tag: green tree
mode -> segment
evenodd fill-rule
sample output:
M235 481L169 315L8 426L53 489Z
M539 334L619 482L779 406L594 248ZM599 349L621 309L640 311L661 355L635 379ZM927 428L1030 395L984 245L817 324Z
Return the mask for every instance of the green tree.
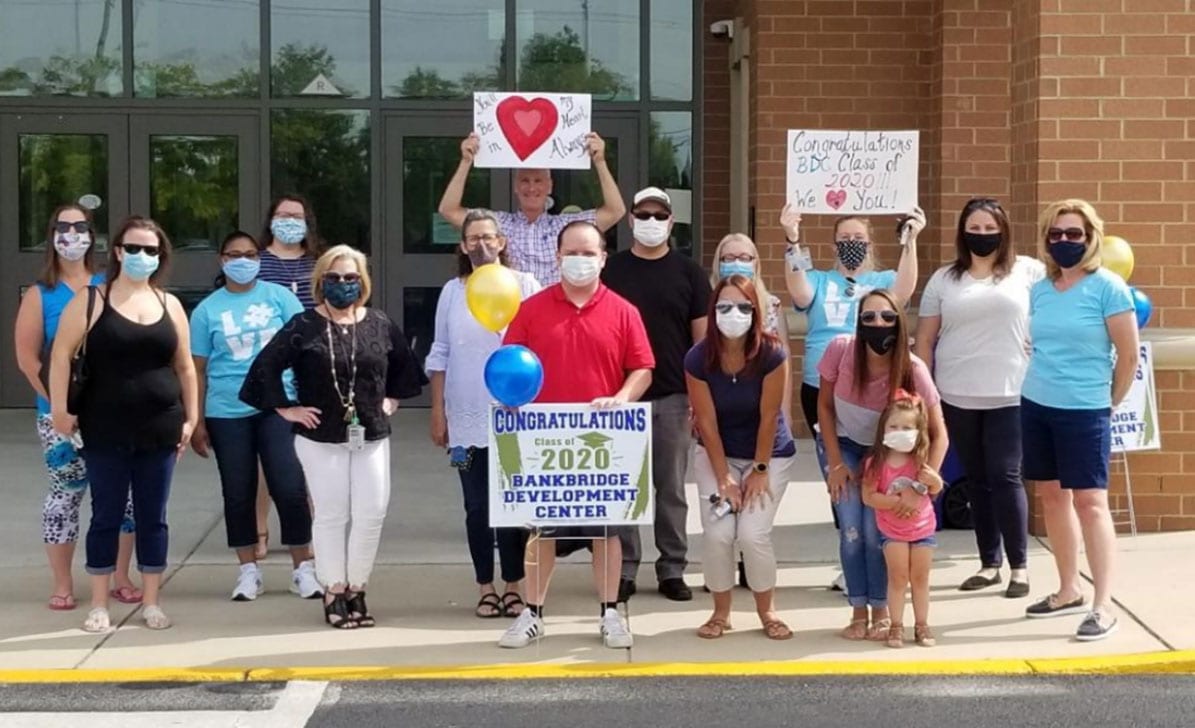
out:
M604 100L624 98L631 94L632 88L625 77L618 73L605 68L599 60L588 58L581 43L579 35L568 26L564 26L562 30L552 35L537 33L529 38L521 53L517 85L520 90L589 93Z

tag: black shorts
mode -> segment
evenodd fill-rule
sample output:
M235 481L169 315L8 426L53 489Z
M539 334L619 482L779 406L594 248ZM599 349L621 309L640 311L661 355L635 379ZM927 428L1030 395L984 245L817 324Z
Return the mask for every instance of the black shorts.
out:
M567 556L580 550L585 549L592 551L592 541L596 539L620 537L625 532L634 527L628 526L599 526L588 525L584 526L555 526L539 529L540 538L555 540L556 556Z

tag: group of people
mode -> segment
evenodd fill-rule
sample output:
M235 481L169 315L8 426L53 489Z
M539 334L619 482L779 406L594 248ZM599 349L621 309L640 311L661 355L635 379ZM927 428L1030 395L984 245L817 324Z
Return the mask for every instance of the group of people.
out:
M726 235L714 251L712 273L669 245L675 220L669 194L648 186L624 204L604 159L604 141L594 133L586 141L605 196L601 208L563 216L546 212L553 181L547 169L515 171L515 213L465 208L460 201L478 141L471 134L438 209L460 232L456 274L440 292L431 350L421 370L401 329L369 301L372 287L366 257L346 245L324 250L307 201L292 194L274 201L261 238L234 231L218 247L222 275L189 319L162 284L172 256L169 238L153 220L131 217L112 237L105 274L96 272L90 211L65 204L49 220L45 273L22 302L16 334L22 369L38 397L38 427L51 479L42 522L54 583L50 609L74 609L70 569L83 491L90 487L94 507L86 542L92 601L84 629L109 630L108 598L143 602L147 627L169 627L159 596L167 549L166 506L174 464L185 448L216 459L222 487L227 541L240 563L232 599L252 602L262 590L262 495L273 500L294 568L290 590L304 598L322 598L326 624L343 630L374 626L365 597L390 496L390 414L430 383L430 437L460 477L480 618L513 618L498 645L521 648L544 636L545 600L557 556L591 549L603 644L628 649L634 637L616 605L636 594L642 549L637 527L563 526L530 530L489 527L486 359L504 344L522 344L539 356L545 375L537 403L651 404L657 591L670 600L689 601L686 474L692 461L702 529L704 583L713 608L696 635L715 640L729 630L736 567L751 592L764 636L781 641L794 635L776 610L777 563L770 533L795 461L787 303L809 317L799 398L832 502L851 617L842 637L904 645L904 602L911 589L916 643L932 646L928 582L937 527L932 500L945 486L938 471L952 443L967 473L981 568L959 587L967 592L999 584L1005 556L1011 569L1006 597L1026 597L1028 525L1024 480L1041 492L1060 583L1058 590L1026 608L1029 618L1086 612L1076 637L1097 640L1117 629L1110 598L1116 543L1107 498L1110 408L1125 396L1137 364L1137 335L1127 285L1099 266L1104 224L1089 203L1071 199L1049 206L1040 217L1036 258L1015 255L1007 215L995 199L972 199L959 215L955 261L934 273L922 294L915 339L905 313L917 283L917 239L926 222L919 209L898 221L901 257L894 271L876 261L874 230L866 217L845 216L834 223L835 266L816 270L800 242L800 215L786 207L779 219L790 245L783 264L788 303L766 290L758 249L745 234ZM488 263L511 267L519 282L523 303L505 332L492 333L470 315L465 294L470 273ZM605 233L626 216L634 242L628 250L608 254ZM1096 585L1090 604L1081 592L1077 563L1082 538ZM133 586L127 571L134 546L143 587ZM495 585L495 544L502 586Z

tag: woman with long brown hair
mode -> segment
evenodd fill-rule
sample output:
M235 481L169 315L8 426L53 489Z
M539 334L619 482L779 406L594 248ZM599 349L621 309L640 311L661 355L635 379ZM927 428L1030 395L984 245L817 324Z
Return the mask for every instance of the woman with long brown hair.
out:
M686 383L700 438L693 466L701 499L705 579L714 601L714 613L698 630L698 637L716 639L730 628L729 619L735 575L736 545L742 550L746 573L765 634L769 639L790 639L793 631L775 614L776 561L771 539L772 526L796 453L790 430L784 424L781 405L789 371L788 357L776 336L762 329L766 314L752 279L737 273L719 280L713 292L709 316L716 324L708 329L706 338L691 349L685 357Z
M894 295L885 290L874 290L860 300L855 336L842 336L831 341L818 366L820 381L818 400L819 421L827 462L827 485L839 521L840 557L846 578L848 600L853 610L851 621L841 634L848 640L886 640L891 622L888 609L887 574L874 511L862 502L860 484L860 463L874 442L880 415L899 389L917 394L924 400L929 417L930 448L929 465L936 472L945 457L948 442L937 391L927 366L909 351L907 320ZM898 516L911 515L903 505L897 512Z

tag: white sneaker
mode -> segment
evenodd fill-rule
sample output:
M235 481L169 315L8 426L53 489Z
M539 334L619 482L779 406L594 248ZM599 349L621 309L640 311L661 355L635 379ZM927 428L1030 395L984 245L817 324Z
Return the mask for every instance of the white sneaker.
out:
M305 599L315 599L323 596L323 588L317 580L313 560L302 561L292 573L292 580L290 591Z
M541 638L545 632L544 623L540 617L532 613L530 609L524 609L499 640L499 647L516 649L526 647L534 640Z
M249 563L240 565L240 571L236 585L230 598L234 601L254 601L261 592L263 587L260 569L256 563Z
M600 630L604 646L613 649L624 649L631 648L633 644L633 638L622 617L616 609L607 608L602 618Z

